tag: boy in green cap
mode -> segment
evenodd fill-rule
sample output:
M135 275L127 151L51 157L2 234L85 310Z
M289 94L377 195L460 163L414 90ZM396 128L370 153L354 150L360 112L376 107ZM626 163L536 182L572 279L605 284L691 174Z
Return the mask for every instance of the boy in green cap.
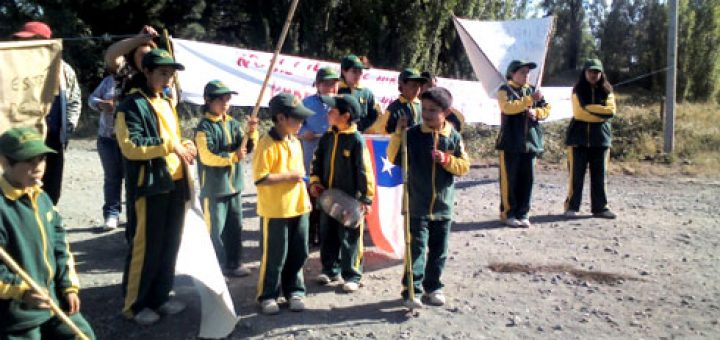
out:
M115 124L117 140L125 160L125 170L126 196L128 221L126 231L129 248L123 278L123 288L125 295L123 314L140 325L148 325L159 321L160 313L170 315L178 313L185 309L185 304L170 297L175 274L175 266L181 238L186 203L189 198L189 189L186 176L187 166L193 164L196 151L193 141L181 139L180 126L173 100L166 95L164 90L172 85L176 70L183 70L184 66L176 62L167 50L154 49L143 56L142 63L144 82L128 94L118 106Z
M303 105L315 113L303 121L303 125L298 135L302 143L304 158L304 164L306 173L310 173L312 159L320 138L328 129L328 112L331 108L323 101L322 96L334 95L337 93L340 76L338 72L333 68L328 66L319 69L316 75L314 85L317 89L317 93L303 99ZM319 211L314 208L310 215L309 236L309 242L314 245L319 245L318 231L319 227Z
M305 118L314 114L302 104L300 99L289 93L280 93L272 98L269 103L269 109L274 125L266 135L262 136L258 142L253 159L254 182L257 187L257 212L262 222L262 257L257 289L257 299L263 314L276 314L280 311L277 301L282 291L291 311L301 311L305 309L304 301L305 287L302 268L308 256L308 216L311 209L310 199L304 181L306 177L304 169L302 147L296 136Z
M44 288L52 301L66 311L70 318L87 337L94 339L94 333L80 312L79 283L73 260L66 237L66 232L49 196L40 187L40 182L44 174L46 165L46 155L56 152L44 144L43 138L37 131L27 128L13 128L0 135L0 162L3 172L0 182L1 195L0 202L0 248L4 249L37 284ZM4 338L31 338L76 339L74 334L50 309L49 301L34 291L4 263L0 261L0 332Z
M514 60L509 64L506 73L507 83L501 86L496 94L501 112L501 128L496 143L496 148L499 152L500 186L501 199L500 208L500 220L509 227L527 228L531 227L528 215L530 210L534 173L535 159L537 155L543 152L543 132L539 122L547 118L550 112L550 106L544 99L542 93L533 86L528 84L529 72L537 66L534 62Z
M205 221L209 229L216 254L226 276L243 277L250 274L250 270L241 265L242 251L242 200L240 194L244 185L242 161L253 148L258 139L257 126L258 122L257 118L250 118L248 125L249 138L246 147L241 148L243 137L243 131L239 121L235 120L228 112L232 95L237 93L218 80L214 80L207 83L204 90L205 106L205 115L196 128L195 141L198 151L198 171L201 189L200 194Z
M408 175L406 182L409 208L409 217L410 257L407 252L405 260L411 269L412 281L406 271L402 282L403 288L402 295L405 306L411 309L420 308L424 305L419 297L424 294L426 302L435 306L443 305L446 301L442 288L441 276L447 259L448 243L453 216L454 198L454 177L465 175L469 170L470 160L465 151L461 135L446 121L452 102L452 97L447 89L440 87L435 87L421 94L422 106L422 123L406 130L408 124L407 117L400 118L387 149L388 159L399 165L403 163L401 149L403 136L406 132L406 140ZM411 288L415 295L410 294Z
M421 101L418 99L422 86L429 81L416 69L407 68L398 75L398 90L401 92L399 98L392 102L388 107L384 116L387 116L387 122L385 125L385 133L389 134L393 133L396 129L398 118L405 117L408 123L408 127L412 127L422 122L421 115Z
M323 97L331 108L327 119L332 128L322 136L314 156L310 182L310 194L317 198L326 189L339 189L362 203L365 214L370 213L374 190L374 176L371 158L363 137L359 132L355 123L360 119L361 108L356 99L349 95L340 95L336 97ZM344 280L343 290L348 293L358 290L362 274L363 238L363 224L354 229L348 228L322 211L321 215L320 228L322 273L318 276L317 281L322 284L327 284L333 281L340 282Z
M349 94L355 97L360 105L362 112L362 118L357 122L357 127L360 132L366 132L379 117L380 107L375 101L374 95L371 90L361 85L364 70L368 68L366 60L355 55L350 54L342 58L341 63L341 81L338 94Z

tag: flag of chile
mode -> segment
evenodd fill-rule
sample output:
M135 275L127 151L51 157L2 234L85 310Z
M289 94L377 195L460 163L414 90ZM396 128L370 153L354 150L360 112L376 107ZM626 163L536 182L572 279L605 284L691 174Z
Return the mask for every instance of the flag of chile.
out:
M372 213L367 217L368 227L373 243L382 250L399 258L403 258L404 246L404 235L402 209L402 202L403 188L401 167L393 164L388 158L386 151L390 138L386 136L365 135L366 143L373 162L373 169L376 180L375 195L372 206Z

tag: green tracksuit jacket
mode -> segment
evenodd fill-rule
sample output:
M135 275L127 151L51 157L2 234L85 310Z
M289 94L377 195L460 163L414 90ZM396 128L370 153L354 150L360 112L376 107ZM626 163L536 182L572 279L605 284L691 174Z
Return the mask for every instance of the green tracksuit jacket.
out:
M243 130L238 121L227 115L225 119L218 115L207 113L198 125L195 134L195 140L198 151L198 171L201 187L201 197L216 197L229 195L242 192L244 183L242 164L238 158L236 152L240 146L243 138ZM250 137L246 146L248 155L252 151L258 139L258 133L254 132Z
M462 138L449 122L445 122L444 127L436 133L424 124L416 126L407 130L408 175L407 187L409 198L410 217L415 218L423 218L431 220L451 220L453 215L454 199L454 177L466 174L469 170L470 163L469 158L464 149ZM391 140L387 150L388 159L399 165L401 164L401 155L402 133L395 133L391 136ZM432 159L432 152L433 148L445 152L449 157L449 162L443 166Z
M0 200L0 245L34 280L40 286L47 289L51 297L61 307L66 302L62 298L66 293L73 292L77 293L79 289L79 281L60 216L54 208L49 196L37 186L23 190L11 186L4 178L0 178L0 186L2 193ZM31 288L12 272L4 263L0 261L0 333L36 327L50 319L53 315L50 310L32 309L23 306L22 297Z
M372 204L375 182L371 159L363 137L357 130L354 124L349 128L341 132L334 126L320 138L312 164L310 183L319 183L329 189L334 188L341 190L365 204Z

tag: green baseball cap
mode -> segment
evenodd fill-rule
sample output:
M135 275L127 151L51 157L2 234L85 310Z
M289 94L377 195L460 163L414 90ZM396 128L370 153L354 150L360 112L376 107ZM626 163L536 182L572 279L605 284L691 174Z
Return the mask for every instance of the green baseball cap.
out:
M327 67L320 68L317 73L316 75L315 82L318 82L326 80L339 80L340 76L338 72L333 68L329 66L325 66Z
M184 70L185 68L182 64L176 63L174 57L166 50L157 48L151 50L143 56L142 63L142 67L166 66L170 66L178 70Z
M341 69L346 70L351 68L364 69L368 69L368 68L362 60L357 56L353 54L350 54L342 58L341 63Z
M204 96L218 96L226 94L238 94L238 92L234 91L227 87L224 83L219 80L212 80L205 85L204 92Z
M506 77L509 77L519 69L526 66L530 68L530 69L534 69L538 66L537 65L536 63L524 60L513 60L508 66L506 72Z
M49 153L58 153L46 145L43 137L37 130L30 128L13 128L0 135L0 154L17 161L25 161L37 156Z
M583 69L586 70L594 70L602 72L604 72L603 66L602 62L598 59L587 59L584 64Z
M315 114L314 112L304 106L299 98L290 93L280 93L272 98L269 103L269 109L272 116L282 113L295 118L304 119Z
M428 81L429 81L429 79L423 76L420 71L414 68L406 68L399 74L398 81L403 82L411 80L420 82L424 83Z
M354 96L350 95L338 95L336 96L321 96L322 101L326 104L331 107L337 108L341 114L348 113L351 115L351 120L354 121L358 120L364 117L364 113L358 101Z

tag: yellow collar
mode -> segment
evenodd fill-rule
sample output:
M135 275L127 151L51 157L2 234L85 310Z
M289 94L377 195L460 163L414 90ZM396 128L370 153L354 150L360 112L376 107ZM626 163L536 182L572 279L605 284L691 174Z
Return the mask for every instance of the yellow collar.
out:
M340 83L339 87L342 88L349 88L349 87L345 81L344 79L340 81ZM361 89L364 87L359 83L354 87L350 89Z
M449 125L447 121L445 121L443 127L440 129L439 134L444 136L446 137L450 135L451 134L452 128L450 124ZM421 132L426 133L431 133L434 131L426 125L427 124L423 122L421 126Z
M22 189L23 188L17 188L11 185L4 177L0 177L0 188L2 191L4 196L13 201L20 199L22 196L27 194L31 199L35 199L39 195L42 190L39 185L36 185Z
M217 115L213 113L209 112L206 112L205 114L205 118L209 120L214 123L215 123L219 122L223 120L223 116L221 115ZM225 114L225 121L229 121L233 119L232 118L229 114Z
M352 134L356 132L357 130L357 126L355 123L351 123L349 127L343 130L340 130L333 126L330 127L330 131L335 132L342 134Z
M511 87L516 88L525 88L530 86L528 84L522 85L522 86L515 82L511 80L509 80L508 83Z
M402 95L400 95L398 99L399 100L401 104L405 104L411 102ZM419 97L418 99L417 97L412 100L412 103L417 104L415 103L420 103Z

